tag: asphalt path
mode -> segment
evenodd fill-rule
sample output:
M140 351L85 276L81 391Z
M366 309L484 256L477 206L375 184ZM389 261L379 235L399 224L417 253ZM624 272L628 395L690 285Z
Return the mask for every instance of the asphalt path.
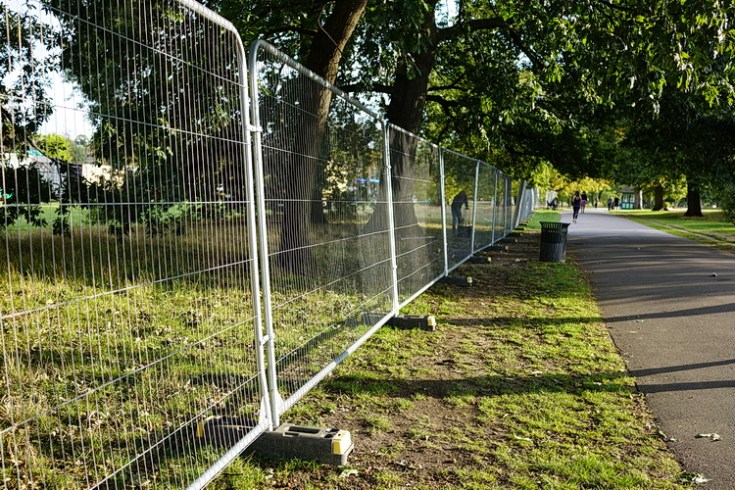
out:
M702 474L709 481L704 487L716 489L735 489L735 256L704 245L650 228L600 210L587 209L569 229L567 253L588 273L608 328L640 390L644 393L659 427L668 439L668 444L686 471ZM571 213L563 213L562 221L571 222Z

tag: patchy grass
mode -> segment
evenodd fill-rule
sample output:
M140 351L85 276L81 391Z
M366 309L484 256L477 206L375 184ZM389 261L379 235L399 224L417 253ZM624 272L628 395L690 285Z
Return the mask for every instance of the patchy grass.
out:
M457 273L473 276L473 288L437 284L408 307L406 314L435 315L440 323L437 332L384 328L286 415L284 421L350 429L356 444L348 467L294 466L292 461L269 467L255 461L240 461L215 482L212 488L371 489L417 488L422 489L554 488L559 489L606 488L688 489L687 479L657 433L654 422L605 329L587 282L573 264L537 263L538 235L534 230L509 243L510 252L494 254L489 265L464 265ZM541 212L527 226L536 229L539 221L558 220L558 212Z
M735 224L728 220L721 210L708 209L703 211L704 217L684 217L685 210L663 211L635 210L617 211L616 214L648 226L679 236L691 239L704 244L713 245L726 250L735 251Z

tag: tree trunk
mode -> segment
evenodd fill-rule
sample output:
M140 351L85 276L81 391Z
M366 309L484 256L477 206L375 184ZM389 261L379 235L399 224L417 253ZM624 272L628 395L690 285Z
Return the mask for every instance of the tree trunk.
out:
M653 211L667 210L664 200L664 190L663 186L659 183L654 188L654 204L652 208Z
M391 90L391 98L386 113L389 122L413 134L418 134L421 126L431 74L436 62L436 45L437 29L435 24L433 8L424 17L424 34L429 40L427 49L420 53L413 53L410 57L411 63L402 63L397 69L396 74ZM395 226L404 237L417 233L417 219L413 202L412 167L417 147L413 138L407 138L399 132L394 132L389 146L397 151L390 151L391 176L393 200L395 204L393 209ZM366 231L374 231L385 229L385 225L381 222L387 214L384 205L378 204L366 227ZM383 198L385 194L385 176L381 176L381 202L385 202Z
M699 183L687 178L687 210L684 215L688 217L702 217L703 215Z
M324 141L332 96L332 92L303 75L303 85L308 88L304 97L300 120L297 127L302 128L293 149L293 154L297 155L284 171L284 184L287 194L284 204L278 260L279 265L294 273L308 272L315 260L309 246L309 224L325 221L316 217L321 211L320 193L316 188L320 161L326 148ZM343 0L338 2L324 25L319 30L312 44L305 66L331 84L335 82L342 53L363 14L368 0Z

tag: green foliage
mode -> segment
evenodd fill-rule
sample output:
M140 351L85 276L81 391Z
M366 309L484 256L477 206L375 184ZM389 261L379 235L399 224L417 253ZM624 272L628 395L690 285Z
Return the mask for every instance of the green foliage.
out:
M49 134L47 135L39 135L34 137L33 140L34 145L43 153L43 155L55 161L70 163L73 159L73 149L75 145L72 141L65 137L57 134Z
M50 75L54 70L58 61L58 52L52 51L41 52L38 45L27 41L38 28L37 17L33 15L24 15L22 6L20 12L3 3L0 7L0 28L4 41L0 54L0 64L3 68L3 75L0 79L0 112L1 116L0 139L0 155L15 151L22 153L28 149L29 138L35 134L50 114L46 108L50 102L46 89L50 86ZM38 104L23 104L23 100L37 100ZM55 37L53 33L45 37Z

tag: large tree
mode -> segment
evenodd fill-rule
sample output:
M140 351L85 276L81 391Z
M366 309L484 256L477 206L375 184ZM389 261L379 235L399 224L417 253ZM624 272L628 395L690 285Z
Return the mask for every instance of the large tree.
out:
M593 0L578 2L459 1L457 18L445 20L439 15L442 2L416 0L387 5L370 19L365 54L384 56L379 70L366 72L353 87L383 91L389 95L387 113L391 121L414 132L423 128L424 108L436 104L435 117L443 119L441 133L451 142L483 134L489 141L483 148L530 146L542 147L551 137L561 144L584 142L589 135L608 132L610 113L633 112L655 118L666 86L693 93L708 102L727 101L732 93L730 55L733 48L732 34L726 29L734 7L720 2L612 2ZM577 172L580 163L568 158L569 170ZM720 64L724 68L713 71L713 60Z
M286 82L281 92L296 101L299 110L270 137L285 142L290 158L266 156L266 172L283 187L279 197L282 201L283 208L278 259L281 266L293 272L306 271L314 260L309 244L309 224L323 224L325 219L321 203L323 189L318 181L321 156L329 150L326 137L333 92L304 74ZM294 57L308 69L330 84L336 83L342 57L367 5L368 0L324 0L305 4L301 2L274 2L270 0L245 1L241 0L223 0L220 7L223 14L233 19L246 41L258 37L264 38Z

